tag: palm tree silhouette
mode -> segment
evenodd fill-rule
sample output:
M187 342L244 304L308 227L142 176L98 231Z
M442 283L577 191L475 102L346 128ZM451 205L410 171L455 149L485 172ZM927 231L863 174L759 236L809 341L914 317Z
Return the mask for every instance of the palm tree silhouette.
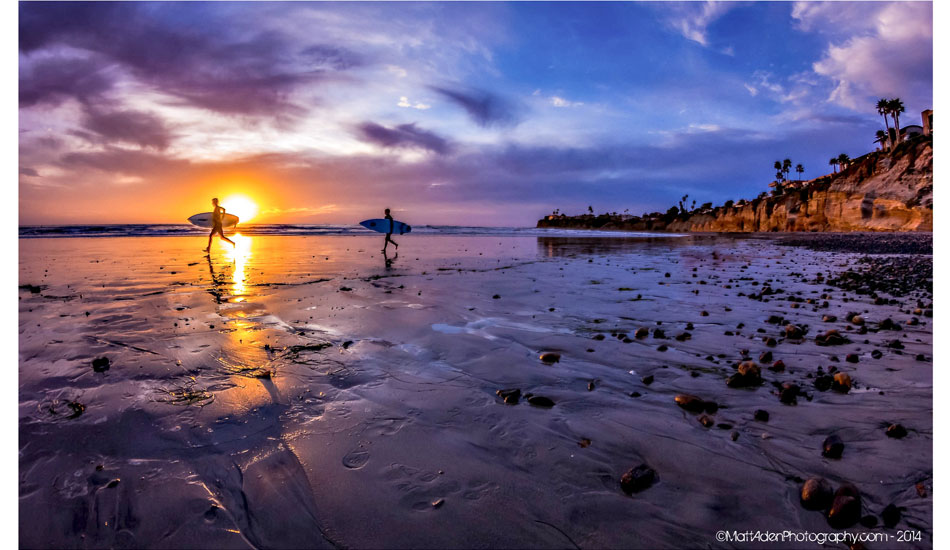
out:
M798 181L801 182L801 175L803 174L804 170L804 169L803 165L799 163L795 168L795 171L799 174L799 178Z
M832 165L834 168L834 173L837 173L837 166L839 162L837 157L834 157L829 160L829 165Z
M782 171L785 175L785 181L787 181L788 177L787 177L792 167L792 161L787 158L783 160L782 165Z
M874 142L881 144L881 149L883 150L888 139L888 135L882 130L878 130L876 133L876 138ZM891 130L888 128L888 132Z
M887 116L890 112L889 101L886 99L882 98L876 103L877 112L882 115L885 122L886 135L890 135L890 128Z
M843 153L837 157L838 164L843 172L847 165L850 161L850 159L847 154Z
M777 176L778 181L783 179L783 169L782 162L778 160L776 160L773 166L777 171L778 175Z
M901 136L899 120L900 113L905 112L905 106L900 98L895 98L888 101L888 108L894 120L894 125L896 134L896 138L892 146L893 150L901 140Z

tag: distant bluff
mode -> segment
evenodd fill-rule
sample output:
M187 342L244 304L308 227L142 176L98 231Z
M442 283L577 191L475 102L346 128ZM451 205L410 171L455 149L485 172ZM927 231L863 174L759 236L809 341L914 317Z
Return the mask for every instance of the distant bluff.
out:
M855 159L842 172L802 182L799 189L792 186L779 193L733 204L685 212L656 213L641 217L604 215L550 216L538 221L537 227L587 229L686 232L777 232L816 231L839 232L864 231L933 231L933 157L932 136L921 136L901 144L892 152L876 151Z

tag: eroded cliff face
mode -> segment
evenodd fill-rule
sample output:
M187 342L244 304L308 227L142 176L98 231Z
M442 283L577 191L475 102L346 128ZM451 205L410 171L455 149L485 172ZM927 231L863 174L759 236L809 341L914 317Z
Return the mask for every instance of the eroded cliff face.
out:
M682 215L674 219L599 220L604 218L583 217L539 221L538 227L565 227L636 230L665 230L677 232L771 232L817 231L840 232L863 231L932 231L933 223L933 157L932 140L928 137L902 144L895 152L874 152L857 159L843 172L803 182L802 189L787 190L784 194L754 200L741 206L715 208L711 213Z
M692 216L686 220L675 220L666 227L672 231L723 231L744 232L767 231L933 231L933 208L932 199L933 177L932 167L933 153L931 140L923 140L917 143L907 143L905 149L892 156L885 153L872 153L836 176L806 182L805 189L790 191L779 197L767 197L739 207L717 209L717 213Z

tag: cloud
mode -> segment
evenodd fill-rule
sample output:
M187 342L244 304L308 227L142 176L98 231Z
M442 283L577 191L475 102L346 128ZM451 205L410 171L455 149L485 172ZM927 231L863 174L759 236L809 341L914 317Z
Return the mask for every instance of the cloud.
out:
M585 104L582 102L573 102L563 98L559 96L552 96L550 99L550 103L555 107L560 107L558 108L581 106Z
M408 96L401 96L397 106L405 108L413 108L419 110L426 110L432 107L430 105L420 102L414 103L410 102Z
M829 36L835 42L830 42L822 57L812 65L814 72L833 81L834 87L827 99L850 109L864 111L872 110L871 104L878 98L899 96L919 111L932 105L933 25L931 2L862 3L858 5L836 3L796 3L791 14L801 29Z
M26 70L21 72L21 82L27 90L20 103L28 105L50 96L72 96L81 99L111 90L121 75L133 78L188 105L227 114L267 116L303 114L303 109L290 98L300 85L331 80L339 73L361 65L362 57L340 46L317 44L301 47L292 43L282 34L265 31L206 32L209 27L233 29L235 22L228 19L230 10L214 10L213 6L197 6L189 10L190 22L183 21L175 4L69 2L20 4L20 49ZM90 53L83 69L75 68L71 74L100 76L80 87L68 86L67 59L37 60L33 54L53 55L49 51L80 50ZM113 67L120 69L108 79L102 79L103 70Z
M482 127L500 126L504 127L516 125L519 120L514 111L514 107L511 102L499 96L486 91L475 89L464 89L430 86L431 89L464 109L472 120Z
M683 4L673 8L676 15L668 21L676 30L686 38L708 48L710 44L707 30L710 25L733 7L732 3L707 1L702 3L691 3ZM731 48L726 48L721 52L730 55L734 53ZM672 8L669 4L663 8Z
M41 177L38 172L34 169L29 167L19 167L19 174L21 175L33 177Z
M450 146L445 139L431 132L420 129L413 123L400 125L393 128L388 128L372 122L364 122L357 127L359 136L366 141L386 148L411 148L427 150L441 155L450 152Z
M123 110L104 112L94 108L88 108L84 116L82 122L83 127L95 134L93 140L108 143L131 143L143 148L148 147L159 150L164 150L171 144L172 136L161 118L149 113L130 110Z
M70 97L85 102L104 93L113 87L113 80L108 74L107 67L100 62L90 57L65 56L54 58L42 59L35 62L21 64L19 79L19 103L22 108L42 104L55 105Z

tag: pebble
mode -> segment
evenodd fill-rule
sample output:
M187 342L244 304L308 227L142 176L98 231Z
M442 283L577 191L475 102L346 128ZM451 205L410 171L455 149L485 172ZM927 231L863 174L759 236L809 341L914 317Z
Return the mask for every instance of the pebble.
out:
M884 525L889 528L892 528L898 524L901 518L901 509L892 503L886 506L881 515Z
M762 383L759 365L751 361L742 361L737 368L737 373L731 376L727 380L727 386L735 388L756 386Z
M512 389L505 389L497 390L496 394L502 398L506 404L514 405L518 403L521 396L521 390L516 388Z
M783 404L792 405L797 404L797 397L801 391L797 384L789 383L785 383L782 388L779 394L780 400Z
M620 482L622 490L627 494L638 493L649 488L658 480L658 476L655 470L646 464L641 464L632 468L622 475Z
M842 345L848 343L848 340L835 329L831 329L823 334L816 337L816 344L820 346L825 346Z
M698 418L698 420L703 426L707 428L711 427L714 423L714 420L710 417L704 414Z
M784 371L786 366L782 360L776 360L769 368L768 366L769 370L776 372L782 372Z
M768 411L759 409L754 412L754 419L758 421L764 422L768 422L770 415Z
M833 390L843 393L848 393L852 386L852 381L850 377L847 373L839 372L834 375L832 387Z
M830 509L827 516L829 524L834 528L839 529L843 529L851 526L858 522L861 516L861 497L859 491L854 485L846 483L838 488L836 492Z
M110 369L110 361L108 357L98 357L92 361L92 367L95 372L104 372Z
M675 402L682 408L690 412L697 413L703 412L705 409L705 402L700 398L694 395L688 394L679 394L674 397Z
M829 435L824 441L822 445L822 455L827 458L840 459L844 449L844 444L840 437L836 435Z
M859 357L856 353L852 353L847 355L845 360L850 363L858 363L859 361Z
M650 374L652 375L648 375L641 378L641 382L646 385L649 385L653 383L654 379L654 375Z
M541 354L539 358L543 362L547 364L551 364L559 362L562 356L558 353L552 352L547 352Z
M899 423L889 425L885 432L887 436L892 438L899 439L904 437L908 435L907 430Z
M823 478L818 477L806 480L802 487L800 498L802 506L809 510L824 510L831 504L833 492L830 482Z
M649 333L649 329L646 328L646 327L642 327L637 329L635 333L635 338L641 339L647 337Z
M535 406L549 408L554 406L555 402L549 398L543 396L539 396L530 394L526 394L525 396L529 404Z
M785 328L785 337L788 339L802 339L804 335L803 329L797 326L798 325L788 324Z

